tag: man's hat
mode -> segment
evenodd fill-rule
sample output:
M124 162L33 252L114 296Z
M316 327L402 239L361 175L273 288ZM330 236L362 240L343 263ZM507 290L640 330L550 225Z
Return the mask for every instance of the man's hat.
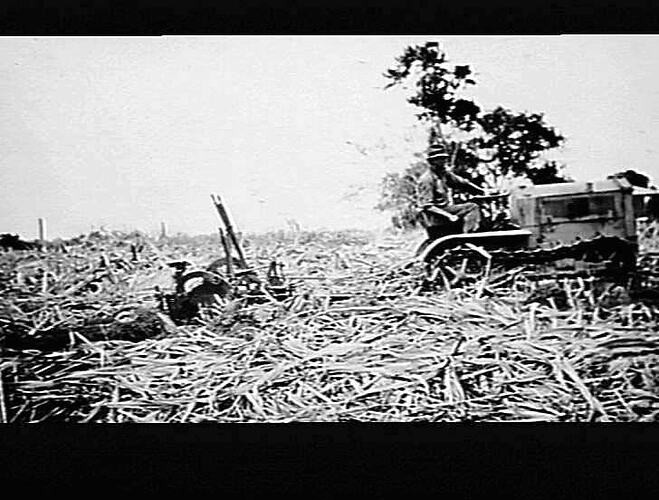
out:
M435 144L430 147L427 156L427 160L446 158L450 157L443 144Z

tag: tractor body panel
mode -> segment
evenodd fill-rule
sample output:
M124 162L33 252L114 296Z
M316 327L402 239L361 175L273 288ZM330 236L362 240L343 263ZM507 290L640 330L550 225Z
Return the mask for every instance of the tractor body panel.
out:
M638 187L634 187L633 196L633 204L634 212L637 218L649 217L655 219L659 218L659 190Z
M592 238L598 234L609 236L616 236L627 240L636 241L636 218L631 185L623 179L612 179L594 182L577 182L529 186L517 189L511 196L510 210L512 222L531 233L529 244L530 248L550 248L560 244L568 245L580 240Z

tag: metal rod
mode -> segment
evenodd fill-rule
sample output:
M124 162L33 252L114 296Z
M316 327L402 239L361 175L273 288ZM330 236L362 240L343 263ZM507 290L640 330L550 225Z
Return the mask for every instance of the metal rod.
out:
M222 246L224 250L224 253L226 257L226 270L227 274L230 278L234 278L235 274L234 273L232 258L229 243L222 228L218 228L220 236Z
M223 222L230 241L234 246L238 255L242 267L247 267L246 260L242 249L234 231L233 226L219 195L215 194L216 195L211 194L211 198L222 221Z

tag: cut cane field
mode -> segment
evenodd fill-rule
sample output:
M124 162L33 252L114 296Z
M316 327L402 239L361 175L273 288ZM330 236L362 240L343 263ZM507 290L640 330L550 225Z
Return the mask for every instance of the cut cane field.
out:
M249 302L240 298L219 299L190 321L176 323L159 307L155 287L166 290L174 287L168 262L185 260L201 268L223 254L219 236L151 238L144 235L98 231L67 241L58 247L0 252L0 417L3 422L275 422L316 421L656 421L659 415L659 307L651 301L633 298L617 287L595 286L586 279L556 282L547 293L540 293L522 279L484 280L472 286L432 292L420 287L421 266L411 259L422 235L416 232L288 231L243 235L245 259L262 275L273 258L284 264L283 271L293 287L287 298ZM640 239L642 251L657 251L657 237L647 228Z

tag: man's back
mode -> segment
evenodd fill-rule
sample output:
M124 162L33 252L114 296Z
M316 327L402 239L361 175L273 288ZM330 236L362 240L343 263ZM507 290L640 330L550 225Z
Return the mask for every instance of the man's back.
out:
M446 181L436 174L428 170L419 177L419 192L421 205L432 204L438 206L442 206L447 205L450 201L450 195Z

